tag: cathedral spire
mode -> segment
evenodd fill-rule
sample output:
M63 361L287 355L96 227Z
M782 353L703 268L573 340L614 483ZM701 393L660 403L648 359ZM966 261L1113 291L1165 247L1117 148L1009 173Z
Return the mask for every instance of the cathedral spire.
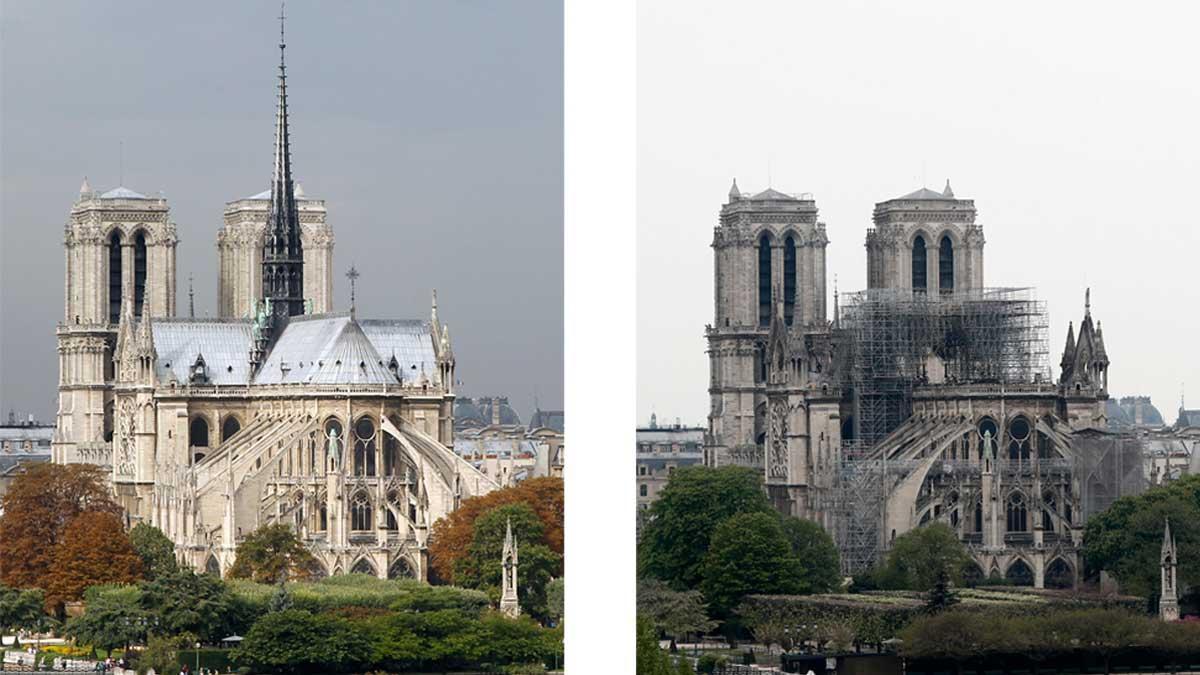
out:
M303 257L299 219L295 199L295 192L290 163L290 141L288 127L284 24L283 6L281 2L280 27L280 59L278 81L278 95L272 183L263 255L263 296L270 306L268 333L273 334L287 317L304 314L303 283Z

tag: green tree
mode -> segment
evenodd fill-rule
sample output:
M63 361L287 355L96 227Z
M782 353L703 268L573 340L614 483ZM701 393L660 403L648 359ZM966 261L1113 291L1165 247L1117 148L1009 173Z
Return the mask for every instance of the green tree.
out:
M926 610L932 613L944 611L959 602L958 598L951 590L949 586L949 576L945 568L937 570L934 585L927 595L926 604Z
M461 585L486 591L498 601L501 589L503 544L509 522L518 548L519 565L518 572L518 595L522 610L541 620L548 619L546 595L546 586L556 574L561 574L563 558L543 544L535 543L542 539L543 522L529 505L517 503L497 507L480 515L474 522L474 537L467 555L456 561L455 577Z
M1200 584L1200 476L1188 476L1167 486L1152 489L1141 495L1120 498L1104 511L1094 515L1088 520L1084 535L1084 557L1086 566L1095 573L1105 569L1114 574L1120 583L1122 592L1149 598L1159 594L1159 561L1165 519L1169 518L1178 551L1179 584L1186 587Z
M701 588L716 618L727 618L733 608L743 596L751 594L794 594L807 592L803 567L792 553L790 544L784 534L779 519L773 513L741 513L725 519L712 532L708 553L704 562L704 573Z
M819 593L834 591L841 586L840 559L837 548L831 536L818 524L812 521L786 516L781 516L783 531L791 546L792 552L803 564L805 572L805 582L810 592Z
M229 571L230 578L248 578L260 583L274 584L282 580L303 580L313 576L317 561L287 524L262 525L237 545L235 561Z
M255 623L234 655L235 661L256 671L281 672L344 672L356 669L371 662L372 649L365 634L355 629L345 620L293 609L264 615Z
M129 645L145 642L151 618L143 608L141 590L135 586L91 588L86 596L86 609L83 615L68 620L64 626L64 632L78 643L100 649L111 650L119 647L128 649Z
M934 523L910 531L896 538L883 566L877 575L880 585L887 588L927 591L934 587L940 571L944 571L949 581L955 584L961 584L964 569L971 559L964 546L950 527L941 523Z
M717 623L709 618L702 594L698 591L675 591L662 581L651 579L644 579L639 582L637 590L637 615L650 621L656 630L670 637L673 645L677 640L684 639L688 636L702 634L714 629Z
M659 646L655 630L651 621L640 617L637 619L636 648L636 675L675 675L672 670L669 657Z
M189 634L181 634L179 635L150 635L147 640L146 647L141 653L138 660L138 665L153 669L158 673L165 673L179 670L179 655L180 651L191 648L196 641L196 636Z
M129 540L134 550L142 560L142 574L148 580L153 580L160 576L175 574L179 567L175 557L175 545L160 529L145 523L138 523L129 531Z
M639 573L643 576L661 579L680 591L698 587L704 576L703 568L714 526L731 516L744 513L770 513L771 509L757 472L750 469L732 466L717 468L695 466L676 469L657 500L650 508L648 520L642 532L638 554Z
M15 633L22 630L37 632L43 632L53 626L52 619L44 612L44 593L39 589L12 589L0 585L0 635L10 632ZM14 642L14 646L19 646L19 642Z
M565 588L564 577L560 576L550 581L546 587L547 618L552 622L556 624L561 623L564 615L565 599Z
M187 569L181 569L171 573L162 575L152 581L141 584L142 605L150 619L154 632L166 635L190 634L205 642L217 642L231 627L230 620L234 603L233 595L224 582L213 576L205 574L197 574Z

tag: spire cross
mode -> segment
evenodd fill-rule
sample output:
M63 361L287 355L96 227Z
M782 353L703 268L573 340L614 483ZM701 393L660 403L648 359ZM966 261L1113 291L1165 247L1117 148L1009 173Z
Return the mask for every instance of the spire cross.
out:
M189 278L188 282L189 284L188 290L189 298L189 314L190 318L195 318L194 303L193 275L189 274Z
M350 282L350 301L350 309L352 316L355 311L355 292L356 280L361 276L353 264L346 275Z

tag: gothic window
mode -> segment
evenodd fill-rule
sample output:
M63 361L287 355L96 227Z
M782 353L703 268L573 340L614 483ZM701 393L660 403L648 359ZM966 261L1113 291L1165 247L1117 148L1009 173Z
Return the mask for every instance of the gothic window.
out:
M1015 460L1029 461L1031 446L1031 426L1028 419L1022 416L1017 416L1009 425L1008 431L1010 436L1009 449L1009 460Z
M369 560L365 558L360 558L353 566L350 571L351 574L363 574L373 576L377 576L374 567Z
M1039 431L1037 434L1037 454L1040 459L1050 459L1052 456L1052 444L1048 436Z
M1019 559L1010 565L1004 577L1015 586L1029 586L1033 585L1033 573L1029 566L1023 561Z
M392 509L387 507L386 512L386 529L390 531L399 531L398 522Z
M327 508L323 503L319 510L319 531L326 531L328 526Z
M350 510L351 514L351 529L355 531L364 531L372 529L372 507L366 493L360 491L353 496Z
M109 323L116 324L120 319L122 294L122 264L121 235L119 231L113 231L109 241L109 274L108 287L109 309Z
M398 443L391 435L385 433L383 436L384 456L383 454L384 470L384 475L389 476L396 476L402 474L402 457Z
M197 416L191 421L189 429L189 445L193 447L209 447L209 430L208 423L205 418L201 416Z
M981 501L976 501L974 512L974 532L978 533L982 532L983 517L982 514L982 505Z
M1055 531L1054 519L1052 514L1056 512L1056 501L1053 492L1046 492L1043 496L1043 501L1044 505L1043 512L1043 522L1042 526L1044 531L1051 532Z
M389 569L388 575L389 579L408 578L415 578L416 576L407 560L403 558L398 558Z
M354 474L361 476L376 476L375 454L376 448L375 427L371 419L367 417L359 418L354 428L356 438L354 448Z
M145 297L145 290L147 271L147 247L144 233L139 232L135 238L134 255L134 316L140 319L142 315Z
M1027 511L1024 499L1020 493L1014 492L1010 497L1007 503L1006 513L1007 517L1007 532L1024 532L1028 530L1028 526Z
M240 430L240 423L237 418L232 415L228 415L225 419L222 425L222 442L226 442Z
M322 442L326 450L326 455L328 459L330 470L335 471L340 468L337 464L341 459L334 454L335 449L338 454L344 454L346 448L345 443L345 436L340 421L335 418L331 418L326 421L324 428L324 436Z
M789 326L793 324L797 274L796 263L796 248L794 238L790 235L785 239L784 252L784 313L785 323Z
M1074 579L1071 567L1061 558L1056 558L1046 569L1044 582L1045 588L1062 589L1070 588L1074 586Z
M941 240L939 246L939 291L944 294L953 292L954 286L954 256L953 245L949 237L944 235Z
M758 276L759 326L765 326L769 325L771 313L772 292L771 285L772 276L771 265L771 245L769 236L764 233L759 241L758 262Z
M915 292L924 293L927 289L927 260L926 243L923 235L917 235L912 246L912 265L911 269L912 281L912 287Z

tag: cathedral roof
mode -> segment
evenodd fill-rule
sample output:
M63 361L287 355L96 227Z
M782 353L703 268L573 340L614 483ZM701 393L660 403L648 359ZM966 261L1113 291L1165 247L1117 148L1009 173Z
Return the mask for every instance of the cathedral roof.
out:
M769 188L750 197L751 200L761 201L770 200L775 200L798 201L796 197L780 192L771 188Z
M305 383L316 384L395 384L398 380L388 369L383 359L357 322L347 316L318 315L309 317L296 317L289 321L271 350L254 380L255 384Z
M269 189L245 198L243 200L258 201L268 201L271 197L271 191ZM307 198L302 188L299 183L296 183L293 190L293 194L295 198L300 199Z
M947 194L941 193L922 187L922 188L895 199L904 200L954 200L953 193Z
M156 355L156 375L160 384L167 384L172 378L181 384L189 381L189 369L201 352L205 355L209 383L216 385L247 384L250 377L249 355L253 342L250 320L241 319L225 320L201 319L157 319L150 323Z
M100 195L100 199L151 199L151 198L122 186L108 191Z

